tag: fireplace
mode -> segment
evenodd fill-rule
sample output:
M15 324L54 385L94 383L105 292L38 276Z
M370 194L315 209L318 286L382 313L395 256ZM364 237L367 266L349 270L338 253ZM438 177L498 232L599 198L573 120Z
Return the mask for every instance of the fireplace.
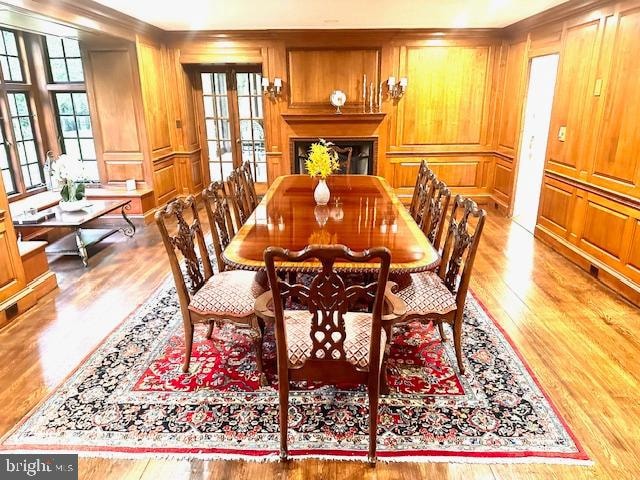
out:
M342 169L339 173L344 174L348 173L351 174L374 175L376 171L377 137L361 137L347 138L341 137L339 138L325 138L325 140L333 143L337 148L339 159ZM311 138L293 138L290 140L291 152L291 172L296 174L305 173L304 163L306 159L311 144L318 141L317 137ZM347 172L346 165L348 153L339 151L350 147L352 149L351 154L350 166Z

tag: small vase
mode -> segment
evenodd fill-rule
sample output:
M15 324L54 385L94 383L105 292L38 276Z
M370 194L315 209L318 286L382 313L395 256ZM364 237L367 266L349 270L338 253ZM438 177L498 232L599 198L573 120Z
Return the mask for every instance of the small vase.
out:
M330 197L330 192L325 179L320 179L319 182L314 191L314 199L318 205L327 205L329 201Z

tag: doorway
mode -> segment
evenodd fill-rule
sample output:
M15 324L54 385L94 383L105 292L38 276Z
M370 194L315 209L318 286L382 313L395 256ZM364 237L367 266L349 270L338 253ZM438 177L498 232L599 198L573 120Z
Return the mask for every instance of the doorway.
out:
M543 177L553 101L558 66L559 54L554 54L531 58L527 97L525 106L524 123L521 139L516 188L513 215L513 219L524 228L533 233L536 223Z
M261 65L240 65L228 66L212 66L212 67L200 72L200 77L203 109L202 130L207 143L209 175L211 181L225 181L234 168L248 161L252 167L253 177L257 183L267 183L267 170L265 144Z

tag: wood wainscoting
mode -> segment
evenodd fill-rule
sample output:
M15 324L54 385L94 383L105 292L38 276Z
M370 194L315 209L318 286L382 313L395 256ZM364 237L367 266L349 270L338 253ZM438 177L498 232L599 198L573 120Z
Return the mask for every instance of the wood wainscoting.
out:
M544 178L541 201L535 235L574 261L640 306L640 202L636 199L598 188L588 183L547 171Z
M492 199L491 176L494 164L494 156L490 154L464 155L451 154L429 154L429 155L401 156L392 156L390 160L393 167L392 184L397 194L404 203L410 203L414 188L421 159L426 159L430 167L438 177L443 181L455 192L471 197L479 203L486 204Z

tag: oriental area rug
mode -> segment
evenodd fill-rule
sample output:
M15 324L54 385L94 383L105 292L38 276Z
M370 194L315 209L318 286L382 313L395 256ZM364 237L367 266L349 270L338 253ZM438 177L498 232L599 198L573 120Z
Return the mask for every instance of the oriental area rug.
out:
M38 451L77 452L84 456L271 460L278 460L279 432L274 332L266 331L264 361L268 382L263 387L255 368L255 355L249 332L227 325L215 328L211 341L206 339L206 327L197 327L190 373L180 372L183 353L182 320L173 283L169 280L123 323L79 366L76 371L4 439L0 449L26 453ZM459 375L451 339L444 344L432 325L412 324L396 333L390 354L388 373L392 394L380 398L378 448L380 461L405 461L589 463L586 455L503 332L482 307L470 294L465 314L464 349L468 365L466 375ZM368 413L366 391L358 387L317 385L302 385L290 395L289 430L290 456L366 460L368 441Z

